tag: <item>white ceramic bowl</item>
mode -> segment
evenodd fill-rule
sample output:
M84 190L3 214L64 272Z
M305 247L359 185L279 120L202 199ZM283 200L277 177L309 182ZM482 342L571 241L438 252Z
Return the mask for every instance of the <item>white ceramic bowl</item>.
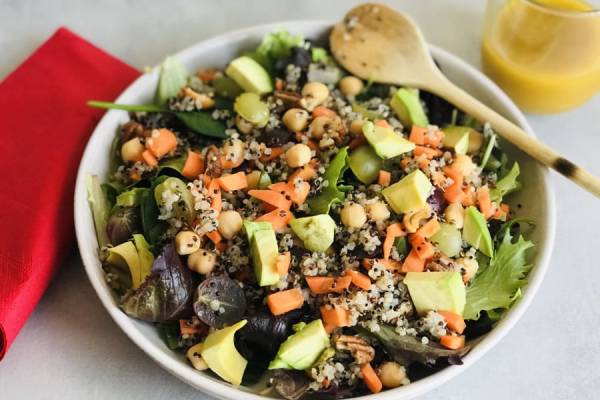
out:
M108 111L99 123L89 141L79 167L74 199L76 232L80 253L89 278L100 299L112 317L130 339L161 366L183 381L211 395L226 399L259 399L263 397L244 387L235 387L207 374L196 371L187 363L184 357L168 349L158 335L154 326L128 317L118 307L116 299L105 281L97 253L97 244L92 217L86 197L85 179L87 174L96 174L104 178L107 174L111 142L119 125L128 119L125 111ZM364 397L374 399L409 399L431 390L464 371L498 342L520 318L536 293L547 268L554 240L555 226L554 199L547 174L547 170L505 143L510 156L521 163L523 189L510 200L514 204L523 204L518 214L535 219L536 228L531 237L536 244L533 260L535 267L530 273L529 284L522 297L490 333L481 340L464 359L464 366L452 366L407 386ZM302 33L308 38L325 37L332 23L322 21L296 21L258 26L229 33L207 40L180 52L175 56L191 71L210 66L223 66L242 51L255 47L264 34L282 26L294 33ZM441 49L431 46L432 53L448 77L460 86L531 133L531 129L522 114L508 97L493 83L478 71L463 61ZM155 70L140 77L118 98L118 102L126 104L139 104L151 102L157 80L157 71Z

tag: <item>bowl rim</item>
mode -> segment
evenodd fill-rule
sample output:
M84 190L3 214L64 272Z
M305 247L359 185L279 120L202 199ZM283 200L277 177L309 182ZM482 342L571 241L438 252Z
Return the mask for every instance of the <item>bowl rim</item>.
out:
M129 339L166 371L188 384L210 395L228 399L245 398L255 400L264 400L265 396L241 390L224 382L219 382L170 357L163 349L157 346L134 328L132 319L121 311L115 303L112 295L103 285L102 274L98 274L96 244L90 250L90 244L85 242L83 232L86 212L89 212L85 181L89 172L84 169L94 150L92 144L95 137L102 135L103 123L114 110L109 110L102 117L88 140L78 168L74 199L74 210L75 226L78 248L89 280L107 312ZM547 167L538 166L542 175L547 213L546 228L542 236L543 247L537 249L539 259L523 296L507 313L505 317L463 358L463 366L449 366L427 377L405 386L359 397L351 399L381 399L391 400L400 396L404 399L409 399L425 393L437 387L463 372L497 344L510 330L522 316L535 296L548 268L555 237L555 222L556 218L555 197ZM258 31L272 31L282 27L299 32L326 28L333 25L335 21L312 19L302 19L260 24L222 33L201 41L172 55L181 60L192 58L199 48L204 48L225 45L240 36L248 35ZM535 136L524 115L502 90L481 72L457 56L436 46L429 44L430 50L436 57L452 64L491 93L493 97L505 106L517 124L524 128L530 135ZM155 66L152 70L141 75L124 90L115 101L119 101L130 90L137 85L150 73L156 70Z

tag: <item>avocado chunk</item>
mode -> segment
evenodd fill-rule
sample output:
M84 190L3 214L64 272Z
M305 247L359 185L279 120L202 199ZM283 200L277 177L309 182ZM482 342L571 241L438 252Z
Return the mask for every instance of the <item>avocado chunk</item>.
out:
M349 167L353 173L362 183L369 184L373 182L377 179L383 163L382 160L369 145L364 145L351 152L348 158Z
M363 125L362 129L365 137L374 150L376 154L385 159L394 157L414 150L415 144L405 139L401 136L395 133L392 128L378 126L367 120Z
M304 370L312 366L318 360L320 356L329 346L329 337L320 318L307 324L298 324L301 326L294 326L298 330L294 334L288 337L281 345L274 360L269 365L269 369L289 369Z
M455 126L448 126L443 130L444 134L442 141L442 147L452 149L457 154L467 154L469 143L470 130L466 129L461 129L461 127Z
M294 232L303 242L305 248L312 252L322 252L327 250L331 245L333 243L336 225L334 220L327 214L319 214L313 216L305 217L291 220L289 224Z
M407 285L412 300L418 313L422 315L431 310L439 311L437 310L451 311L462 316L466 301L466 290L460 273L456 271L446 271L442 272L408 272L405 277L403 282Z
M242 320L232 326L217 330L207 336L201 348L201 356L211 370L224 380L234 385L240 385L248 361L242 357L235 347L234 340L235 333L247 324L247 320Z
M140 265L140 277L142 282L151 272L151 268L154 261L154 256L150 249L150 246L142 234L134 234L133 237L134 244L136 248Z
M261 65L251 58L246 56L242 56L233 60L224 72L246 91L261 94L268 93L273 91L271 80L271 78L266 70Z
M445 223L441 223L440 228L430 239L432 243L435 243L440 251L449 257L453 257L459 254L462 248L462 240L461 231L453 225Z
M251 242L251 253L253 260L254 270L259 286L268 286L277 283L281 279L277 270L278 246L274 230L270 225L269 229L261 229L254 232Z
M429 123L426 115L419 98L419 92L417 89L409 88L401 88L396 91L391 101L390 105L404 126L410 126L415 125L421 127L427 127Z
M473 206L466 207L464 225L462 235L463 240L489 257L492 257L494 252L492 239L489 231L485 217Z
M151 267L154 260L154 255L149 251L149 246L143 236L139 234L133 235L134 242L127 241L117 246L108 249L108 253L107 262L125 269L129 269L132 280L132 288L136 290L150 273Z
M392 185L384 189L382 193L387 201L395 212L399 214L409 212L424 207L427 203L427 199L431 193L433 186L425 174L421 170L416 170L411 173Z
M482 146L483 142L483 135L476 130L468 126L448 125L443 129L444 137L442 140L443 147L454 149L457 154L472 154L478 152Z
M268 222L259 222L244 220L243 223L243 228L246 233L249 243L251 244L255 232L259 230L268 230L272 229L272 225Z

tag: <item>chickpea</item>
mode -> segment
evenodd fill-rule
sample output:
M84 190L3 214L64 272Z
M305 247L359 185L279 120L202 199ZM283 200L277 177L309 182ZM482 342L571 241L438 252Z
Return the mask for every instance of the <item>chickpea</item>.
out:
M476 166L473 162L470 156L462 154L457 154L455 157L453 164L462 172L464 176L468 176L469 175L473 172L476 167Z
M357 203L349 202L344 205L341 211L341 219L343 224L348 227L353 228L360 228L365 224L367 220L367 216L363 206Z
M408 384L409 382L407 377L405 368L398 363L392 361L388 361L381 364L377 371L377 375L378 375L384 387L389 388L393 388Z
M231 161L235 165L239 165L243 162L245 154L245 143L238 139L233 139L226 141L222 149L223 153L227 160Z
M350 133L355 136L358 136L363 134L363 129L362 129L364 122L363 120L358 119L351 121L350 128Z
M200 371L205 370L209 368L207 363L202 359L201 355L202 343L199 343L189 348L187 352L186 351L186 356L192 364L194 368Z
M135 162L143 160L142 155L145 149L144 144L143 146L140 140L138 137L131 139L123 144L121 148L121 156L124 162Z
M376 201L376 202L368 204L366 208L367 208L367 213L369 218L374 221L383 221L387 220L390 216L390 212L386 204L381 201Z
M444 211L444 215L447 222L454 225L459 229L463 228L464 224L464 217L465 211L463 207L459 202L455 202L448 205Z
M195 232L191 231L182 231L177 234L175 238L176 250L179 255L187 255L193 253L199 249L201 244L200 238Z
M309 82L304 85L301 93L303 97L300 101L300 105L310 111L321 104L326 100L329 95L329 90L327 86L320 82Z
M317 139L321 139L325 133L329 131L333 124L333 120L326 116L319 116L314 119L311 123L309 127L308 133L311 138Z
M247 182L248 186L248 189L254 189L258 188L258 184L260 179L261 173L259 170L254 170L246 175Z
M454 261L460 266L463 277L463 281L466 283L470 281L476 274L479 267L478 261L473 257L467 257L461 258Z
M212 252L208 250L200 249L192 253L188 257L187 262L188 268L200 274L205 275L209 274L214 269L216 262L216 255Z
M290 131L295 132L300 132L307 128L308 123L309 115L307 111L302 109L296 108L291 108L285 112L282 118L284 124Z
M219 222L218 229L222 236L228 239L232 239L235 235L241 231L243 225L243 221L241 215L237 211L231 210L227 210L229 211L224 211L219 214L218 221Z
M235 124L237 128L240 132L244 134L248 134L252 132L254 125L250 122L246 120L238 114L235 118Z
M339 85L340 91L347 97L353 97L359 94L363 90L364 86L363 81L353 76L346 76L340 80Z
M296 168L301 167L305 165L310 161L311 157L311 150L307 145L299 143L294 145L287 150L285 154L287 164L289 167Z

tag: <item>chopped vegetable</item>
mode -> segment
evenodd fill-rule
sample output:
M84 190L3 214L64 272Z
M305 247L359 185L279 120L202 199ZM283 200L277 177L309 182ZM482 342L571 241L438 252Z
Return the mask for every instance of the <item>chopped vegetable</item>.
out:
M381 381L373 369L370 363L365 363L360 366L360 371L362 375L363 380L369 389L373 393L378 393L382 390L383 386Z
M300 289L296 288L290 289L274 293L267 296L267 304L270 310L273 315L280 315L301 307L304 303L304 297Z

